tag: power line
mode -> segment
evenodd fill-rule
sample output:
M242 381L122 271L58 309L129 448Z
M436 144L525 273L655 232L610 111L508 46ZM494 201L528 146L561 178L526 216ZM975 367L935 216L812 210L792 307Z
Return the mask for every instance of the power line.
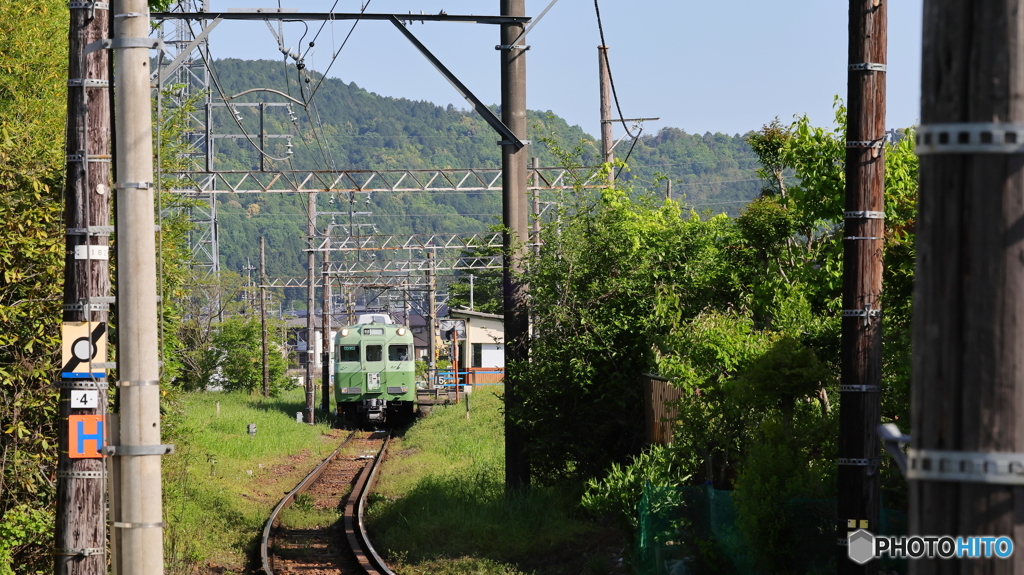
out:
M338 50L333 55L327 68L316 85L311 92L310 97L311 98L315 95L320 86L327 77L328 73L335 62L342 49L344 48L352 34L356 26L361 21L357 19L353 24ZM359 12L362 13L368 8L372 0L368 0Z

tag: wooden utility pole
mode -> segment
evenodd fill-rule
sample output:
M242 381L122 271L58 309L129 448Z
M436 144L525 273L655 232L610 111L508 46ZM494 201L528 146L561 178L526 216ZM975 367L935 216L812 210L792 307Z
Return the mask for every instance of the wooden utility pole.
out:
M850 0L849 20L848 114L845 173L846 186L841 344L840 431L838 450L838 541L845 541L849 532L862 528L874 532L878 531L880 445L876 429L880 422L882 328L880 299L882 288L884 229L884 158L886 77L887 7L881 0ZM861 566L848 558L846 546L839 546L837 562L840 574L878 573L878 562L873 560Z
M982 1L926 0L924 6L921 125L917 134L917 152L920 157L920 198L918 206L912 364L912 447L908 460L910 534L1010 536L1018 545L1021 541L1021 510L1024 504L1020 467L1024 462L1024 420L1021 409L1024 390L1024 271L1021 226L1024 216L1024 73L1024 4L1019 0L986 0ZM949 562L922 559L910 562L910 573L1024 573L1024 554L1017 548L1009 560L968 560L955 567ZM957 473L965 463L968 473Z
M322 368L322 388L321 409L326 414L330 412L330 385L331 375L330 354L332 346L331 336L330 289L329 267L330 257L330 238L327 236L328 250L324 252L324 257L322 277L322 331L323 329L321 362Z
M262 235L260 241L260 305L262 338L262 375L263 393L264 397L270 397L269 355L268 332L266 311L267 300L266 287L267 283L266 268L265 239Z
M307 232L308 242L307 265L307 340L305 394L305 423L314 424L315 390L315 350L314 346L315 334L315 309L314 305L315 291L315 256L314 245L316 229L316 194L311 192L308 196L308 213Z
M147 0L116 0L111 6L114 17L115 105L117 236L118 360L120 420L120 445L112 449L116 467L119 462L121 480L120 517L115 517L112 527L119 530L121 538L120 566L124 574L160 574L163 568L161 456L172 451L170 446L160 445L160 377L157 320L156 251L154 227L153 155L151 110L149 18Z
M600 98L602 162L607 164L614 162L614 155L612 149L614 144L612 110L612 99L610 74L608 60L608 46L598 46L599 56L599 76ZM608 176L609 183L614 183L614 170L611 169Z
M528 361L529 330L528 287L521 279L529 235L527 194L527 147L518 148L511 142L502 142L502 159L503 222L504 226L503 294L506 372L505 385L506 413L515 413L521 401L514 376L509 376L511 363ZM501 105L502 121L520 140L524 140L527 132L526 111L526 38L522 36L524 25L519 23L501 25ZM506 415L505 422L505 439L506 487L508 491L516 491L529 486L530 480L524 431ZM501 0L501 16L525 16L525 0Z
M63 346L72 350L71 359L62 359L59 404L58 439L57 504L55 534L55 574L60 575L100 575L106 573L106 489L104 460L100 458L108 400L106 371L91 364L108 361L99 352L106 337L110 289L108 257L110 229L110 109L107 52L102 50L85 54L85 46L108 36L109 10L91 9L83 4L70 9L67 130L66 135L67 177L64 198L65 207L66 247L63 299ZM80 446L91 455L79 458ZM81 441L83 436L95 435L92 441ZM69 433L77 436L73 446Z
M532 248L534 256L540 256L540 204L539 189L535 187L532 191L532 214L533 218L532 223ZM539 168L539 158L532 158L532 166L535 171Z
M437 322L435 305L435 299L436 281L435 274L436 256L434 251L428 252L427 285L426 319L428 358L428 376L432 382L436 377L436 336Z

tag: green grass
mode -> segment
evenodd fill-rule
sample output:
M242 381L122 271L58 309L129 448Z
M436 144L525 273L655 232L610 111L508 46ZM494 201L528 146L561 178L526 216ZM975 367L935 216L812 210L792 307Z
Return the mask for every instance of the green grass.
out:
M390 448L390 456L376 488L377 497L367 513L373 544L387 555L389 562L402 574L434 573L442 575L513 575L523 573L580 573L584 565L569 566L557 559L580 549L602 529L580 515L577 496L539 487L517 497L506 497L504 486L504 442L501 403L491 387L483 387L473 393L471 419L467 421L464 406L436 407L430 416L418 422Z
M200 392L180 395L165 404L165 440L176 444L176 453L164 458L164 507L166 526L165 543L169 574L190 573L196 568L211 564L237 571L244 569L269 513L286 491L290 491L313 466L337 447L342 438L325 421L313 426L296 423L294 414L304 406L302 388L293 388L278 398L269 399L240 393ZM257 433L252 439L246 432L248 423L256 423Z

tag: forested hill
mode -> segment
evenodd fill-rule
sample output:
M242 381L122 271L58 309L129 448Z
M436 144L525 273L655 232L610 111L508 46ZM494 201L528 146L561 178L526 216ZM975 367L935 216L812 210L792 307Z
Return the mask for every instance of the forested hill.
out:
M308 111L297 105L266 108L265 131L269 135L293 134L290 156L286 138L268 139L267 154L287 161L266 160L267 168L316 169L495 168L500 166L500 149L495 143L499 136L474 112L427 102L380 96L332 77L321 84ZM615 151L620 159L629 154L630 171L620 175L639 187L667 187L663 177L673 180L673 196L697 208L734 213L757 194L761 186L756 177L756 159L741 135L710 134L696 135L671 127L641 137L630 152L631 140L624 140ZM303 252L306 223L305 198L275 195L220 196L219 212L221 265L236 272L258 256L258 236L267 236L269 274L273 277L305 276ZM499 192L468 194L438 193L375 194L369 199L361 197L355 209L373 213L358 220L375 225L375 233L449 233L482 231L499 220L501 209ZM314 72L303 78L294 68L277 61L251 61L227 59L214 62L214 97L231 96L255 88L271 88L305 101L321 77ZM538 157L542 166L558 166L557 158L542 140L549 139L564 149L581 148L583 165L594 165L598 153L594 138L551 112L529 112L530 157ZM216 141L216 169L255 169L259 162L254 148L245 138L221 139ZM259 117L255 108L242 106L214 109L213 120L216 133L240 134L239 121L250 136L259 133ZM320 211L348 211L348 198L320 194ZM264 91L236 98L234 102L287 102L283 97ZM329 223L329 218L319 221L320 228ZM347 218L337 217L337 223L347 223Z

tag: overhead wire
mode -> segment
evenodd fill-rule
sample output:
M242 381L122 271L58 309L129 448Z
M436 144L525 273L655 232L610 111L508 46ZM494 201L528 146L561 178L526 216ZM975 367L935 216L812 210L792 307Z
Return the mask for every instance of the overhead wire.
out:
M344 48L352 34L356 26L361 20L356 19L343 41L341 45L333 55L330 62L318 82L314 87L309 98L312 98L316 93L320 86L326 78L331 68L334 64L339 54ZM372 0L368 0L364 6L360 9L360 14L364 13L369 6Z

